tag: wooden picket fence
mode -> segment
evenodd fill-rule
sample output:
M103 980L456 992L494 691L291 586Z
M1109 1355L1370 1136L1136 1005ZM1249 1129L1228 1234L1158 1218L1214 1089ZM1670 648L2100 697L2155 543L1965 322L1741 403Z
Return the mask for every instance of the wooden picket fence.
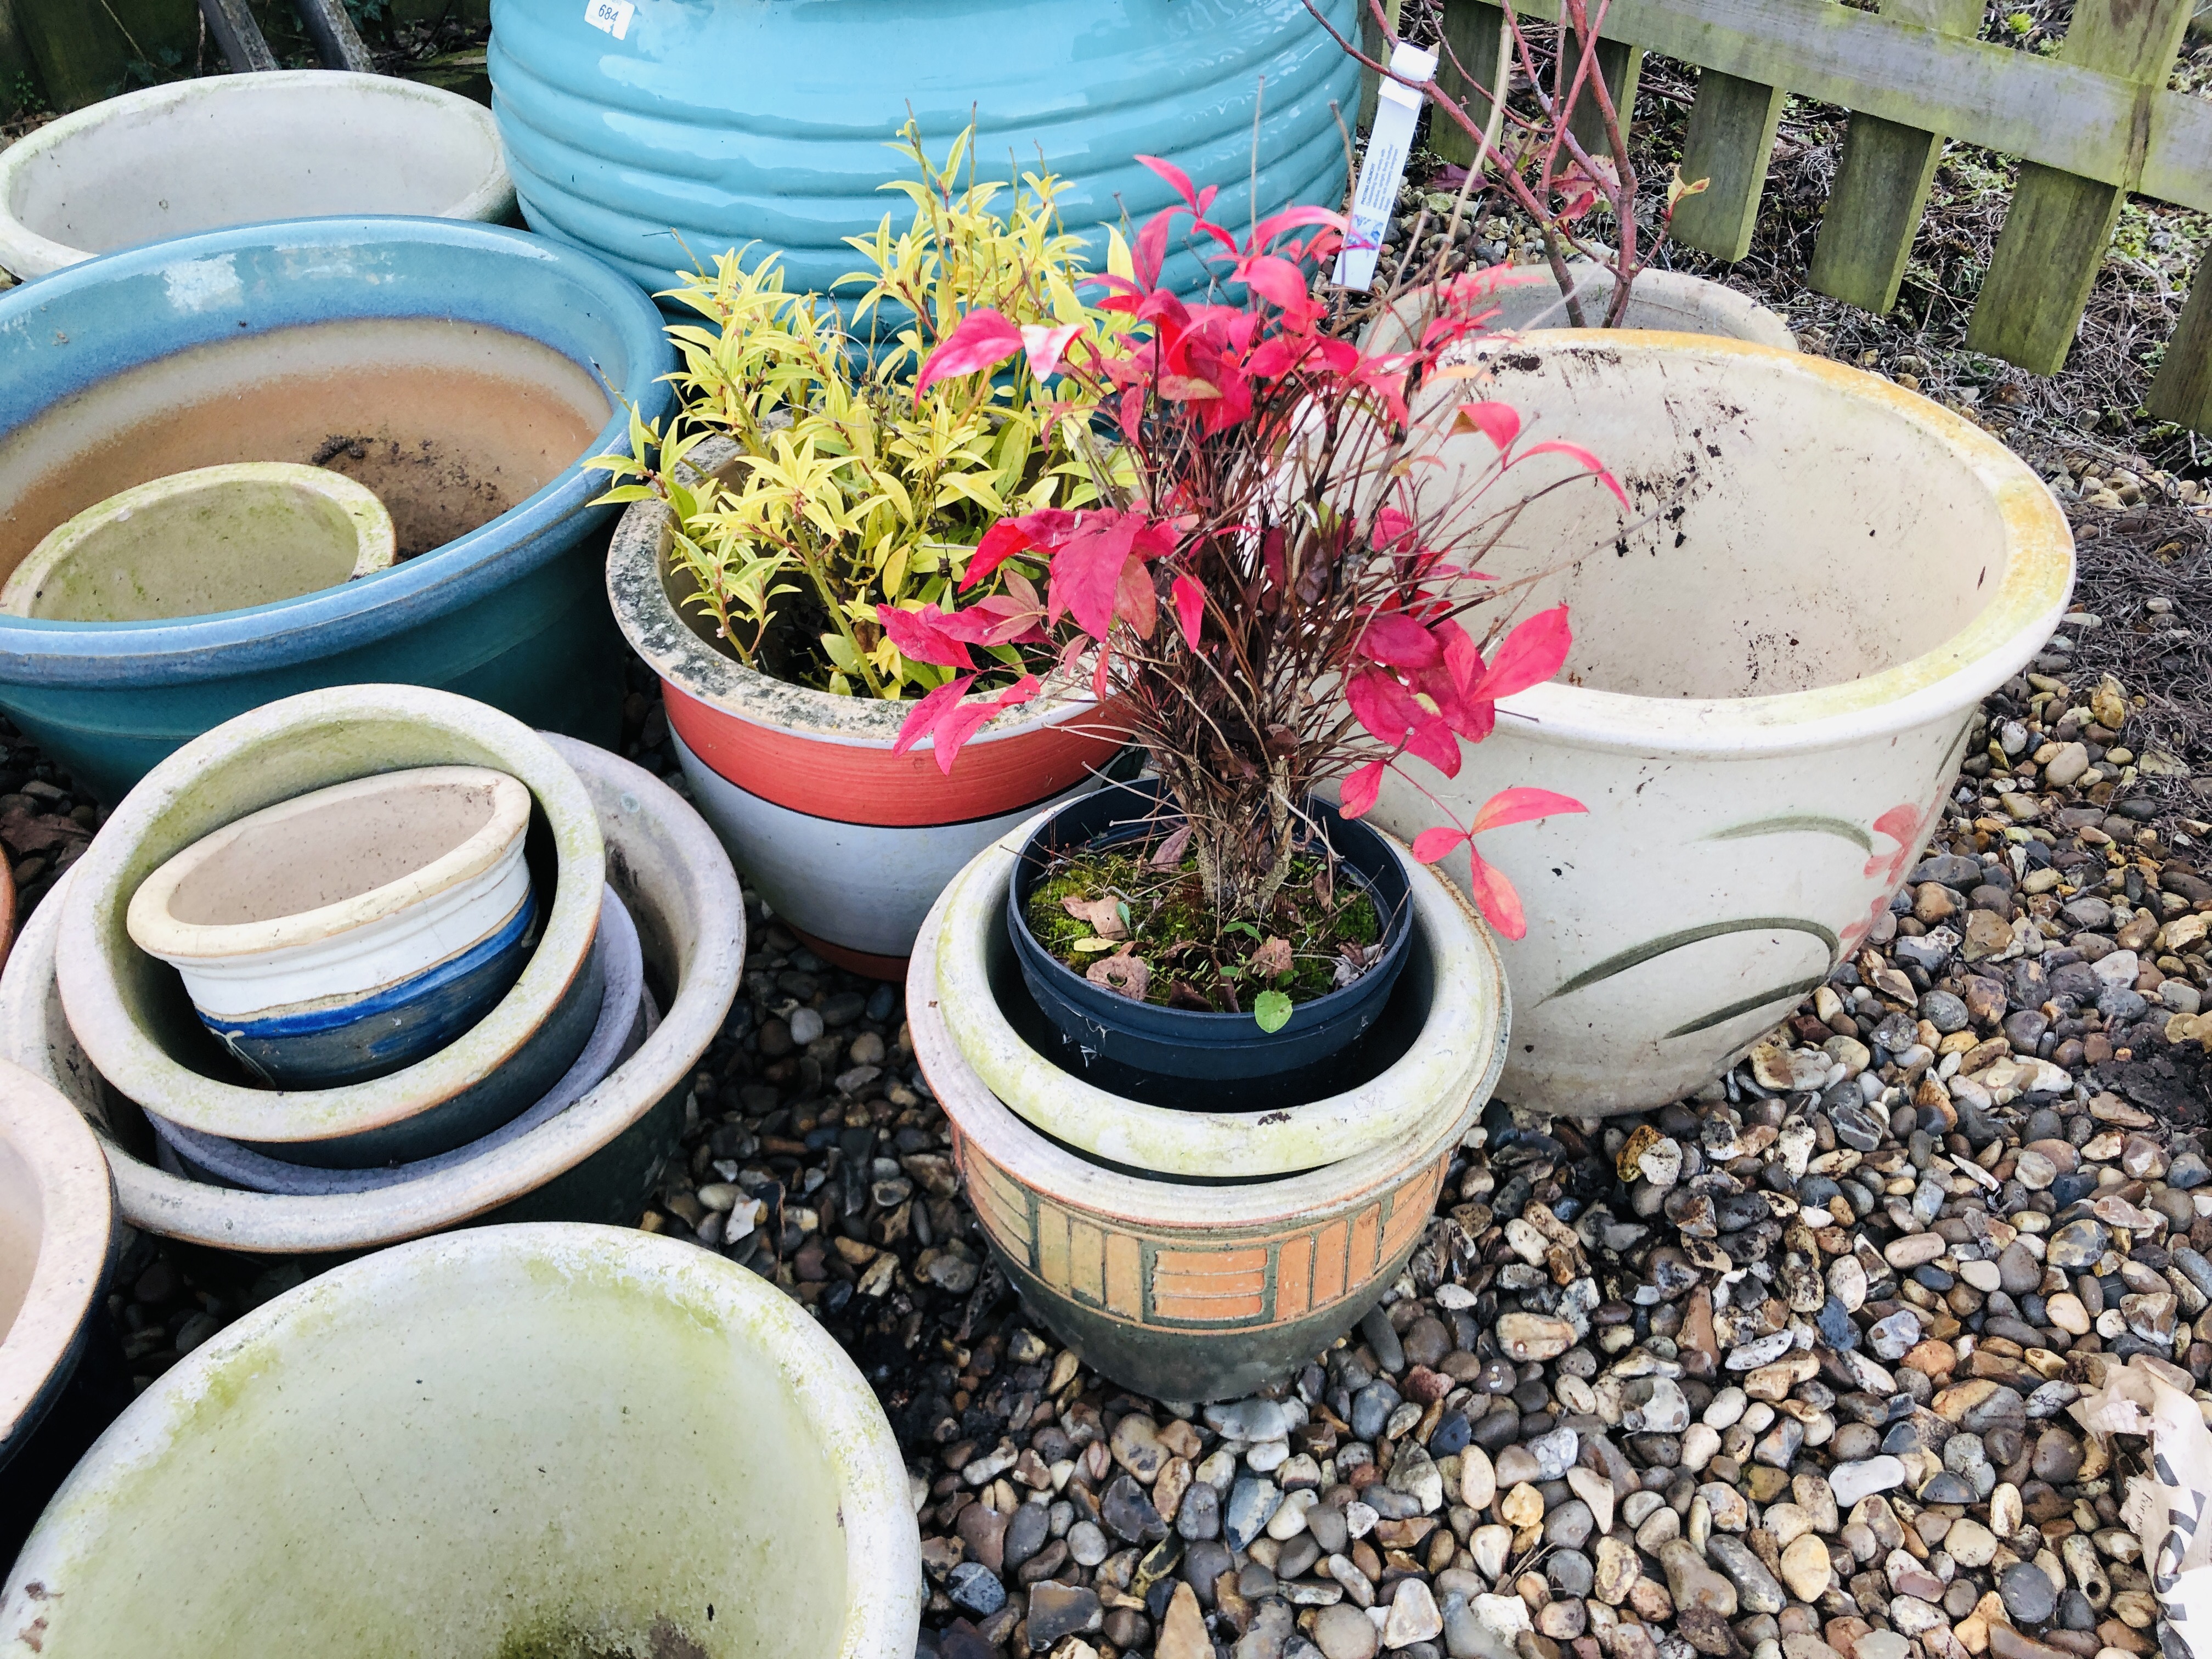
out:
M1881 0L1879 12L1825 0L1611 0L1601 28L1600 58L1615 107L1628 109L1646 50L1701 70L1686 131L1681 176L1710 183L1676 210L1673 237L1726 262L1748 252L1784 101L1792 93L1850 110L1848 131L1808 279L1815 289L1880 315L1893 307L1944 141L1950 138L2019 158L2021 166L2001 236L1969 321L1968 347L2045 375L2063 366L2121 208L2130 193L2212 212L2212 100L2165 89L2191 14L2192 0L2080 0L2057 54L2049 58L1977 40L1984 0ZM2154 416L2212 433L2212 283L2194 283L2148 398ZM1500 9L1488 0L1442 0L1443 31L1470 78L1493 86L1499 66ZM1473 146L1439 123L1434 145L1449 161L1472 162ZM1511 0L1517 11L1542 21L1556 15L1556 0ZM1448 66L1445 84L1479 110L1487 106Z

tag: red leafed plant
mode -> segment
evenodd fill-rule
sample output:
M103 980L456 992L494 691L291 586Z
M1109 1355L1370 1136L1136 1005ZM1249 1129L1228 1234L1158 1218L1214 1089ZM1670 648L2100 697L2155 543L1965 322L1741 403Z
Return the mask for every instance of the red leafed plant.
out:
M908 656L964 667L967 643L1039 628L1060 643L1064 668L1088 672L1101 702L1111 696L1191 829L1189 846L1218 924L1263 920L1312 834L1305 803L1316 785L1340 778L1346 817L1369 811L1385 773L1410 754L1455 775L1464 745L1490 734L1498 701L1554 675L1571 644L1565 607L1470 634L1465 622L1476 605L1515 593L1467 565L1533 496L1586 477L1627 500L1598 459L1571 443L1522 441L1518 415L1504 404L1457 397L1474 382L1432 374L1447 349L1483 331L1491 293L1521 273L1483 272L1450 283L1412 349L1375 356L1329 333L1311 278L1340 242L1339 215L1297 208L1258 222L1243 241L1206 216L1212 200L1170 163L1140 157L1184 199L1146 222L1104 306L1136 324L1115 350L1065 366L1122 453L1099 471L1100 505L1007 517L988 531L960 585L973 589L1012 559L1045 575L1042 597L1027 582L956 612L883 613ZM1467 825L1422 834L1413 855L1431 864L1466 848L1478 903L1498 931L1517 939L1527 925L1512 886L1474 849L1476 834L1583 806L1547 791L1516 787L1493 796ZM963 702L966 675L918 703L901 731L902 750L928 737L943 769L989 714L1036 694L1029 681L991 701ZM1158 284L1169 235L1182 216L1239 304L1188 304ZM985 374L1024 347L1000 320L972 313L924 374ZM1521 462L1546 453L1566 458L1570 475L1499 504L1490 499ZM1444 466L1436 451L1447 436L1480 434L1486 467Z

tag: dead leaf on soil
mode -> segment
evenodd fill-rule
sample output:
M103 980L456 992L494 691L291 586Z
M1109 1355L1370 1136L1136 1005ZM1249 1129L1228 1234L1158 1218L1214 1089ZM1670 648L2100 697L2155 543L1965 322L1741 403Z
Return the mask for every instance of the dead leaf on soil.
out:
M1292 948L1287 939L1279 937L1270 937L1251 956L1249 964L1255 973L1267 977L1275 977L1290 973L1293 967Z
M1127 929L1121 918L1120 901L1111 896L1097 899L1085 899L1068 895L1061 900L1063 908L1072 917L1090 926L1097 938L1110 939L1127 938Z
M40 814L16 809L0 816L0 841L19 857L55 851L89 841L91 832L70 817L58 814Z
M1133 1000L1143 1001L1149 987L1150 969L1144 960L1125 951L1092 963L1085 975L1088 981Z
M1192 836L1192 827L1186 823L1164 839L1151 856L1149 862L1155 867L1171 868L1180 864L1188 850Z

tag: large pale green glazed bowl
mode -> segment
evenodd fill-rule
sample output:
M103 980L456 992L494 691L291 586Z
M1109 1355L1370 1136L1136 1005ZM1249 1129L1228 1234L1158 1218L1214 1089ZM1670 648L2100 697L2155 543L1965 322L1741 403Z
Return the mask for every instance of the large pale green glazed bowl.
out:
M350 1263L270 1301L194 1351L149 1388L93 1447L42 1516L0 1597L0 1646L46 1659L103 1659L149 1651L240 1659L568 1659L681 1655L702 1659L910 1659L923 1583L908 1477L889 1425L862 1375L801 1306L752 1273L698 1248L609 1226L526 1225L483 1229L399 1247Z

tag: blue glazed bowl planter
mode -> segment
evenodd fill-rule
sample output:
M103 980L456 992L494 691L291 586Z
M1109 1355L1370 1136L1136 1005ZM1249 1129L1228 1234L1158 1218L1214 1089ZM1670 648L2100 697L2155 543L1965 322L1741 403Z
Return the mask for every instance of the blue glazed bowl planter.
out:
M1346 159L1332 100L1350 116L1358 100L1358 70L1298 0L641 0L619 40L586 23L579 7L495 0L489 64L500 131L526 217L534 230L599 252L652 291L667 288L670 272L750 242L783 253L791 286L823 292L859 263L843 237L872 234L886 212L903 223L906 198L878 189L902 169L887 143L912 113L933 157L974 119L979 169L1046 168L1066 181L1062 216L1078 231L1148 216L1176 198L1134 156L1160 155L1221 193L1213 216L1232 228L1251 219L1255 112L1259 214L1296 203L1338 206L1346 191ZM1206 269L1196 252L1176 245L1165 280L1185 293L1205 288ZM1348 35L1358 27L1356 0L1320 0L1333 25ZM1103 268L1103 230L1096 231L1094 264Z
M328 466L369 486L393 514L404 561L392 570L293 601L168 622L90 624L0 618L0 706L81 782L110 801L180 744L248 708L319 686L374 681L449 689L558 731L612 740L619 715L619 647L601 595L600 565L617 508L591 507L605 480L579 463L627 441L620 396L652 419L667 412L672 356L658 313L633 284L587 255L516 231L442 220L350 218L234 228L111 255L57 272L0 298L0 578L51 530L88 506L155 477L238 460L288 460Z

